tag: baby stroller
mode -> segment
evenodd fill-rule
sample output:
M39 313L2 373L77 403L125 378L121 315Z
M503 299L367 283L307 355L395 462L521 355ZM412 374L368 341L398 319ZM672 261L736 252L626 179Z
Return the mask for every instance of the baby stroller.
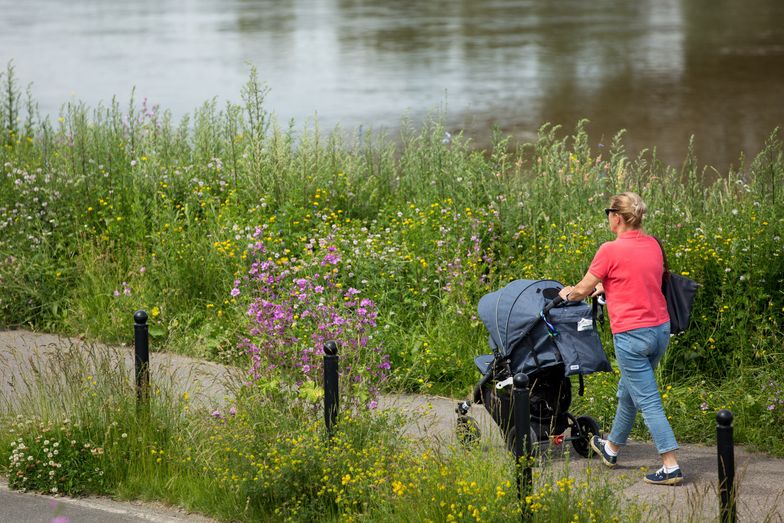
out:
M479 301L478 312L490 334L488 341L493 353L476 357L475 362L482 376L473 391L473 404L482 404L499 427L509 450L513 450L516 438L512 407L512 376L521 371L529 377L530 399L530 437L534 450L549 441L558 445L568 441L581 456L588 457L590 452L589 442L593 435L601 435L597 421L589 416L576 417L569 412L572 396L570 375L579 375L579 395L583 393L583 375L611 369L597 332L597 322L603 323L603 311L597 298L591 306L584 302L565 302L557 295L563 284L553 280L515 280L502 289L483 296ZM465 401L458 404L458 439L466 443L466 434L477 437L475 422L467 416L472 402Z

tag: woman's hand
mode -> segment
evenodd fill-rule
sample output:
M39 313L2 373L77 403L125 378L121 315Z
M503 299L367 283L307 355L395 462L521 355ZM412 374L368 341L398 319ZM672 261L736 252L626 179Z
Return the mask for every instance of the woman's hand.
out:
M588 271L581 281L576 285L563 287L559 292L559 296L566 301L574 301L576 302L582 300L588 296L594 296L599 292L604 292L601 280L589 272Z
M565 301L569 301L569 295L575 287L571 286L567 286L562 288L559 292L559 296Z
M594 298L604 293L603 283L599 282L601 283L597 283L593 293L590 295L593 299Z

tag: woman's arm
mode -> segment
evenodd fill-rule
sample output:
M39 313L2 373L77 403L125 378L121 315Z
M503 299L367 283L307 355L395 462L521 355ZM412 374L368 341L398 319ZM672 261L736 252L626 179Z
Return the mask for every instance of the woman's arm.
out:
M590 295L591 296L596 296L604 292L603 287L599 278L595 276L589 271L577 285L573 286L566 286L558 293L564 300L571 301L579 301Z

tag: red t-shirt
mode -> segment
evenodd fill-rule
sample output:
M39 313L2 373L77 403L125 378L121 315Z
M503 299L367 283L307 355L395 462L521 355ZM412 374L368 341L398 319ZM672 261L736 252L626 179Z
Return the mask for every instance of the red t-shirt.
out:
M616 240L601 244L589 268L589 272L601 280L605 289L607 307L610 318L611 331L615 334L638 328L659 326L669 320L666 302L661 290L663 271L663 257L661 249L656 239L637 230L621 233Z

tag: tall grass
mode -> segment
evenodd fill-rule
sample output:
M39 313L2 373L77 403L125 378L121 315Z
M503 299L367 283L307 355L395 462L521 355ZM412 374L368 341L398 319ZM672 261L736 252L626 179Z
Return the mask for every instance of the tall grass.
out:
M247 275L255 229L264 227L263 243L271 260L308 260L315 242L328 238L344 259L336 280L376 302L379 313L376 340L392 358L391 387L463 395L477 378L471 359L486 349L486 331L474 313L480 296L517 278L552 278L571 283L580 279L598 245L610 239L602 209L611 194L627 190L639 191L648 204L647 229L664 240L672 268L701 282L691 329L673 339L661 369L679 438L702 440L710 437L692 421L725 405L737 409L741 439L763 446L784 412L782 357L784 254L782 241L784 156L781 131L774 131L758 155L723 173L702 166L692 150L680 166L664 165L651 150L630 158L624 150L622 131L606 144L592 144L583 121L572 132L546 124L533 143L513 145L509 137L495 132L489 151L476 150L465 136L448 134L436 117L418 127L405 122L398 137L282 126L265 107L265 89L253 71L239 104L208 102L177 124L166 110L132 98L127 106L90 107L68 102L54 121L39 117L31 94L24 98L10 64L2 78L0 169L0 311L2 325L81 334L108 342L129 341L129 317L139 307L150 311L154 347L244 365L248 364L237 340L247 334L248 295L231 296L234 281ZM589 408L600 411L611 402L614 380L599 375L589 380ZM731 383L748 384L742 399L725 394ZM610 333L603 333L609 353Z
M470 451L410 439L405 433L406 417L393 412L343 411L332 439L326 437L319 404L301 400L282 390L258 385L237 387L230 403L217 409L182 392L183 384L156 373L149 408L137 408L126 353L93 348L52 355L27 376L23 385L0 404L0 450L2 471L7 473L11 488L64 495L109 494L118 497L162 500L229 521L507 521L521 517L511 456L502 448ZM638 520L648 512L622 497L622 482L596 472L572 470L561 459L537 468L533 487L523 502L532 521L615 521Z

